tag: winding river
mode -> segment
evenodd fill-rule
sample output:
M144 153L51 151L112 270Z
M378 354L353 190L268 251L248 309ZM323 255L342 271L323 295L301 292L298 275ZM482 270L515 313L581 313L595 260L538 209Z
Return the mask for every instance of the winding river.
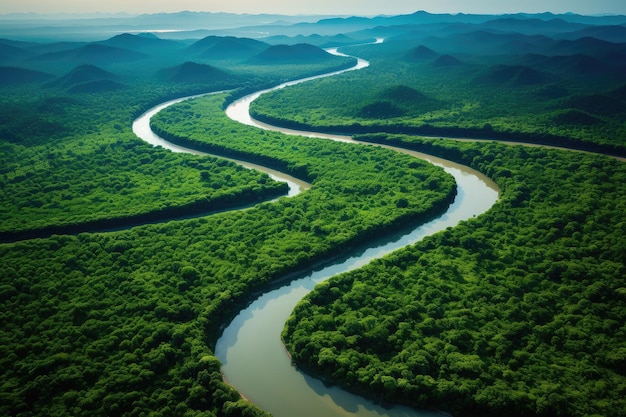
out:
M340 273L358 268L393 251L414 243L430 235L485 212L496 202L499 196L499 188L483 175L467 167L428 155L399 148L389 148L412 155L442 167L456 179L457 195L454 202L442 216L421 226L372 242L344 258L322 268L310 271L287 285L264 294L242 311L224 331L216 346L215 354L221 360L224 377L247 399L277 417L389 416L397 417L442 415L440 413L427 413L400 406L386 407L335 387L329 387L299 371L292 364L289 356L281 342L280 335L285 322L298 301L314 288L316 284ZM271 89L260 91L233 102L226 110L227 115L237 121L249 125L290 134L355 143L350 137L284 129L256 121L249 116L250 103L264 93L318 78L336 75L347 71L362 69L370 64L359 58L356 65L348 69L285 83ZM140 117L132 126L138 136L151 143L178 152L202 153L168 143L154 134L149 127L150 117L166 107L191 97L187 97L168 102L154 108ZM246 166L268 172L274 179L290 182L290 196L306 188L307 184L265 168L246 164ZM335 49L328 52L341 55Z
M208 153L177 145L165 140L153 132L150 126L150 121L153 116L162 110L170 106L190 99L212 94L217 94L221 92L214 92L212 93L202 94L175 99L165 102L154 107L145 112L134 121L132 127L133 132L141 139L155 146L159 146L177 153L187 153L197 155L209 155ZM222 158L235 162L249 169L255 169L267 173L273 180L285 182L289 185L289 189L288 196L294 196L307 189L310 188L310 184L282 172L278 171L262 166L240 160L221 157Z

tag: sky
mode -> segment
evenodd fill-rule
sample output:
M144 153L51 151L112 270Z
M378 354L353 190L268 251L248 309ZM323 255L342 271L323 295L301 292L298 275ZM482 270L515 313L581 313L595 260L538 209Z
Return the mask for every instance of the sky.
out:
M520 1L498 0L276 0L232 0L228 1L218 0L1 0L0 5L0 14L33 12L40 13L112 13L125 12L133 14L146 13L174 12L186 10L193 11L224 12L258 14L263 13L295 15L302 14L347 15L369 16L382 14L391 15L412 13L419 10L423 10L433 13L458 13L495 14L525 12L534 13L549 11L555 13L571 12L588 15L599 14L626 14L626 0L526 0Z

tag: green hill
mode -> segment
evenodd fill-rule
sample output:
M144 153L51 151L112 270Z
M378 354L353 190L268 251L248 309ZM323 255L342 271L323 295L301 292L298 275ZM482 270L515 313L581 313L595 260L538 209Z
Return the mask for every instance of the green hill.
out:
M0 85L6 86L26 83L39 82L44 82L54 77L52 75L42 72L23 68L13 67L0 67Z
M233 82L237 80L237 77L213 66L205 64L201 64L193 62L185 62L185 63L159 71L159 76L164 79L176 83L204 83L227 82Z
M0 62L7 63L12 61L25 55L26 52L22 49L18 47L6 44L0 42Z
M437 58L433 63L434 66L439 67L454 67L463 65L463 62L451 55L442 55Z
M115 91L122 90L128 88L127 86L121 83L112 80L106 79L100 80L90 81L80 84L75 85L68 89L68 92L75 93L98 93Z
M93 65L81 65L76 67L64 75L46 84L47 87L72 87L79 84L102 80L114 80L118 78L116 75Z
M182 44L169 40L161 39L151 34L139 34L135 35L127 33L123 33L98 43L98 44L111 47L124 49L141 52L142 53L156 51L163 53L164 50L169 50L182 49Z
M189 51L202 57L207 58L221 59L234 57L241 58L250 57L259 53L268 47L266 43L252 39L244 38L239 38L230 36L226 37L208 36L196 42L187 48Z
M407 58L413 61L426 61L433 60L439 57L439 54L434 51L426 46L421 45L412 49L411 49L407 55Z
M325 62L333 57L321 48L307 44L297 44L295 45L275 45L269 47L259 54L251 58L249 62L257 64L303 64Z
M37 61L65 61L89 64L105 64L123 62L129 62L141 60L148 56L142 53L136 52L127 49L92 43L76 48L58 52L46 53L31 58Z

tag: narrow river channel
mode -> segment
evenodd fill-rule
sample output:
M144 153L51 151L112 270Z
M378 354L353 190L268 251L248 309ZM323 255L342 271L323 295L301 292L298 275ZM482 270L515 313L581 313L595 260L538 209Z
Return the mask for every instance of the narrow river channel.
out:
M428 161L442 167L455 178L457 185L457 196L447 212L437 219L413 229L397 235L369 243L367 248L362 249L321 269L313 271L283 287L264 294L239 314L225 330L217 344L215 354L223 363L222 371L226 379L247 399L277 417L389 416L393 417L438 415L434 413L419 412L406 407L384 407L335 387L327 387L322 382L303 373L293 366L280 338L283 326L297 302L313 289L316 284L338 274L355 269L405 246L415 243L423 238L485 212L496 202L499 196L499 189L494 183L483 175L467 167L428 155L392 147L396 151L406 153ZM349 137L297 131L270 126L252 119L249 114L249 106L262 92L242 98L231 105L225 110L230 117L243 123L286 133L357 143ZM360 59L360 68L366 67Z
M428 155L393 147L388 148L412 155L442 167L456 179L457 195L454 202L442 216L423 225L371 242L353 253L320 269L309 271L296 280L262 295L238 315L224 331L216 346L215 354L221 360L224 377L247 399L277 417L387 416L391 417L434 416L442 413L427 413L400 406L386 407L338 388L325 386L322 382L306 375L293 366L280 338L283 326L296 304L319 283L335 275L361 267L370 262L440 231L485 212L498 200L499 190L495 183L476 171L462 165ZM360 144L349 137L286 129L259 122L250 117L249 110L250 103L266 92L319 78L341 74L346 71L362 69L370 64L359 58L357 64L349 69L289 82L270 89L251 94L232 103L226 110L227 115L235 120L248 125L289 134L348 142L361 146L378 146ZM190 98L186 97L163 104L152 109L134 123L133 128L137 135L153 144L178 152L200 153L194 150L170 144L152 133L149 126L150 117L169 105ZM304 189L307 185L272 171L272 178L290 182L291 195ZM267 173L264 167L252 166ZM340 54L334 49L331 53Z
M290 359L281 342L280 335L285 322L298 301L314 288L316 284L340 273L356 269L375 259L418 241L427 236L456 225L461 221L483 213L491 207L498 197L498 191L492 183L459 167L445 165L445 170L455 176L459 194L444 216L399 235L370 243L370 247L319 270L312 271L305 276L283 287L264 294L238 315L226 329L217 344L215 354L222 361L225 378L247 399L277 417L386 416L394 417L415 416L430 416L436 414L420 412L404 407L386 408L338 388L325 386L322 382L303 373L293 366Z
M160 104L146 111L133 122L132 129L137 136L146 142L154 146L159 146L177 153L187 153L197 155L208 155L207 153L190 148L177 145L165 140L153 132L150 126L150 121L153 116L164 109L168 107L183 101L207 95L220 93L219 91L214 93L203 94L175 99ZM310 184L300 180L285 173L244 161L222 157L250 169L254 169L266 173L273 179L277 181L286 182L289 186L288 196L293 196L309 188Z

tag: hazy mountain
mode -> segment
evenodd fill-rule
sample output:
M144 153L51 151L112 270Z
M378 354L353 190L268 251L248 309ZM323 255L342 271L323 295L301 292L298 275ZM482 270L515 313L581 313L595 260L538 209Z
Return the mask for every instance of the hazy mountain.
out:
M452 67L459 66L463 65L463 62L451 55L446 54L440 56L436 59L433 61L433 65L437 67Z
M35 82L44 82L53 78L53 75L38 71L23 68L13 67L0 67L0 85L4 86Z
M38 61L67 61L80 63L103 64L118 62L125 62L141 60L148 56L145 54L125 49L93 43L78 48L57 52L47 53L31 58Z
M25 49L33 55L41 55L58 52L63 52L78 48L83 46L88 45L88 42L50 42L46 43L32 43L29 47Z
M544 50L544 53L551 55L569 55L583 53L594 56L601 55L613 51L626 51L626 44L614 43L590 37L586 37L573 40L561 40L555 43L548 49Z
M185 63L159 71L159 76L171 82L180 83L194 83L203 84L201 83L229 82L237 80L237 77L211 65L201 64L193 62L185 62Z
M560 18L545 20L537 18L504 17L488 21L479 25L484 28L492 30L497 30L503 32L512 32L530 35L537 34L550 35L550 34L570 32L583 29L587 26L585 24L568 22Z
M151 34L134 34L125 33L123 34L117 35L104 41L98 42L98 44L135 51L140 52L158 51L162 52L165 50L180 49L184 46L179 43L174 41L161 39Z
M429 61L439 57L438 53L427 47L422 45L420 45L411 49L407 54L407 58L414 61Z
M116 75L93 65L80 65L70 71L62 76L46 84L47 87L71 87L83 83L104 80L108 80L112 81L118 79Z
M343 34L323 36L318 34L313 34L311 35L302 35L292 36L280 35L263 38L264 41L271 44L282 44L293 45L301 43L305 43L317 46L323 48L335 47L358 44L364 42L364 39L356 38ZM369 41L374 41L372 37Z
M320 15L304 15L294 16L274 14L244 14L226 13L196 12L185 11L176 13L168 13L146 14L140 15L131 19L138 24L161 28L182 29L186 28L205 29L234 28L246 26L266 24L285 24L287 25L302 22L314 22L324 17Z
M515 55L533 53L541 52L554 43L554 39L541 35L513 35L507 37L506 42L500 45L500 49L498 51L500 54Z
M37 43L14 40L14 39L3 38L1 39L0 40L0 44L2 44L12 46L18 48L26 48L37 45Z
M546 43L554 43L553 39L540 35L528 35L516 33L496 33L482 30L460 33L456 33L446 36L430 37L423 40L424 45L436 50L443 52L455 54L474 54L479 56L492 55L512 55L531 52L545 47Z
M0 62L4 63L13 61L26 55L27 53L23 49L13 46L1 43L0 44Z
M249 26L281 23L288 25L300 22L313 22L325 17L320 15L309 16L305 15L293 16L262 14L258 15L248 14L193 12L185 11L177 13L166 13L131 15L120 14L112 16L106 15L44 15L30 14L19 19L6 15L0 15L0 37L9 37L13 39L23 39L43 41L52 39L63 40L81 39L86 40L101 40L113 33L117 33L162 30L194 30L199 29L222 30Z
M294 45L275 45L269 47L259 54L251 58L249 62L259 64L289 64L308 63L321 62L332 58L332 56L321 48L307 44L298 44Z
M626 42L626 27L618 25L611 25L609 26L596 26L586 27L580 30L563 34L560 36L565 39L574 40L587 37L591 37L610 42L621 43Z
M188 51L205 58L213 58L217 59L230 58L243 58L250 57L259 53L267 48L269 44L256 40L247 38L208 36L194 43L188 47Z
M194 12L185 11L177 13L165 13L134 15L119 14L115 15L59 15L55 16L31 14L18 18L0 14L0 36L15 39L43 40L64 39L100 40L112 33L130 33L140 31L170 31L166 37L183 39L197 31L194 37L198 38L211 34L257 37L279 35L293 36L318 34L322 36L369 30L376 28L439 24L451 24L484 25L493 29L510 32L534 33L541 28L550 33L566 30L571 32L584 28L576 25L626 25L626 16L583 16L571 14L556 15L551 13L531 14L511 14L498 17L491 15L453 14L433 14L422 11L404 15L367 17L332 17L317 15L306 15L290 16L274 14L245 14ZM177 30L186 32L178 37Z

